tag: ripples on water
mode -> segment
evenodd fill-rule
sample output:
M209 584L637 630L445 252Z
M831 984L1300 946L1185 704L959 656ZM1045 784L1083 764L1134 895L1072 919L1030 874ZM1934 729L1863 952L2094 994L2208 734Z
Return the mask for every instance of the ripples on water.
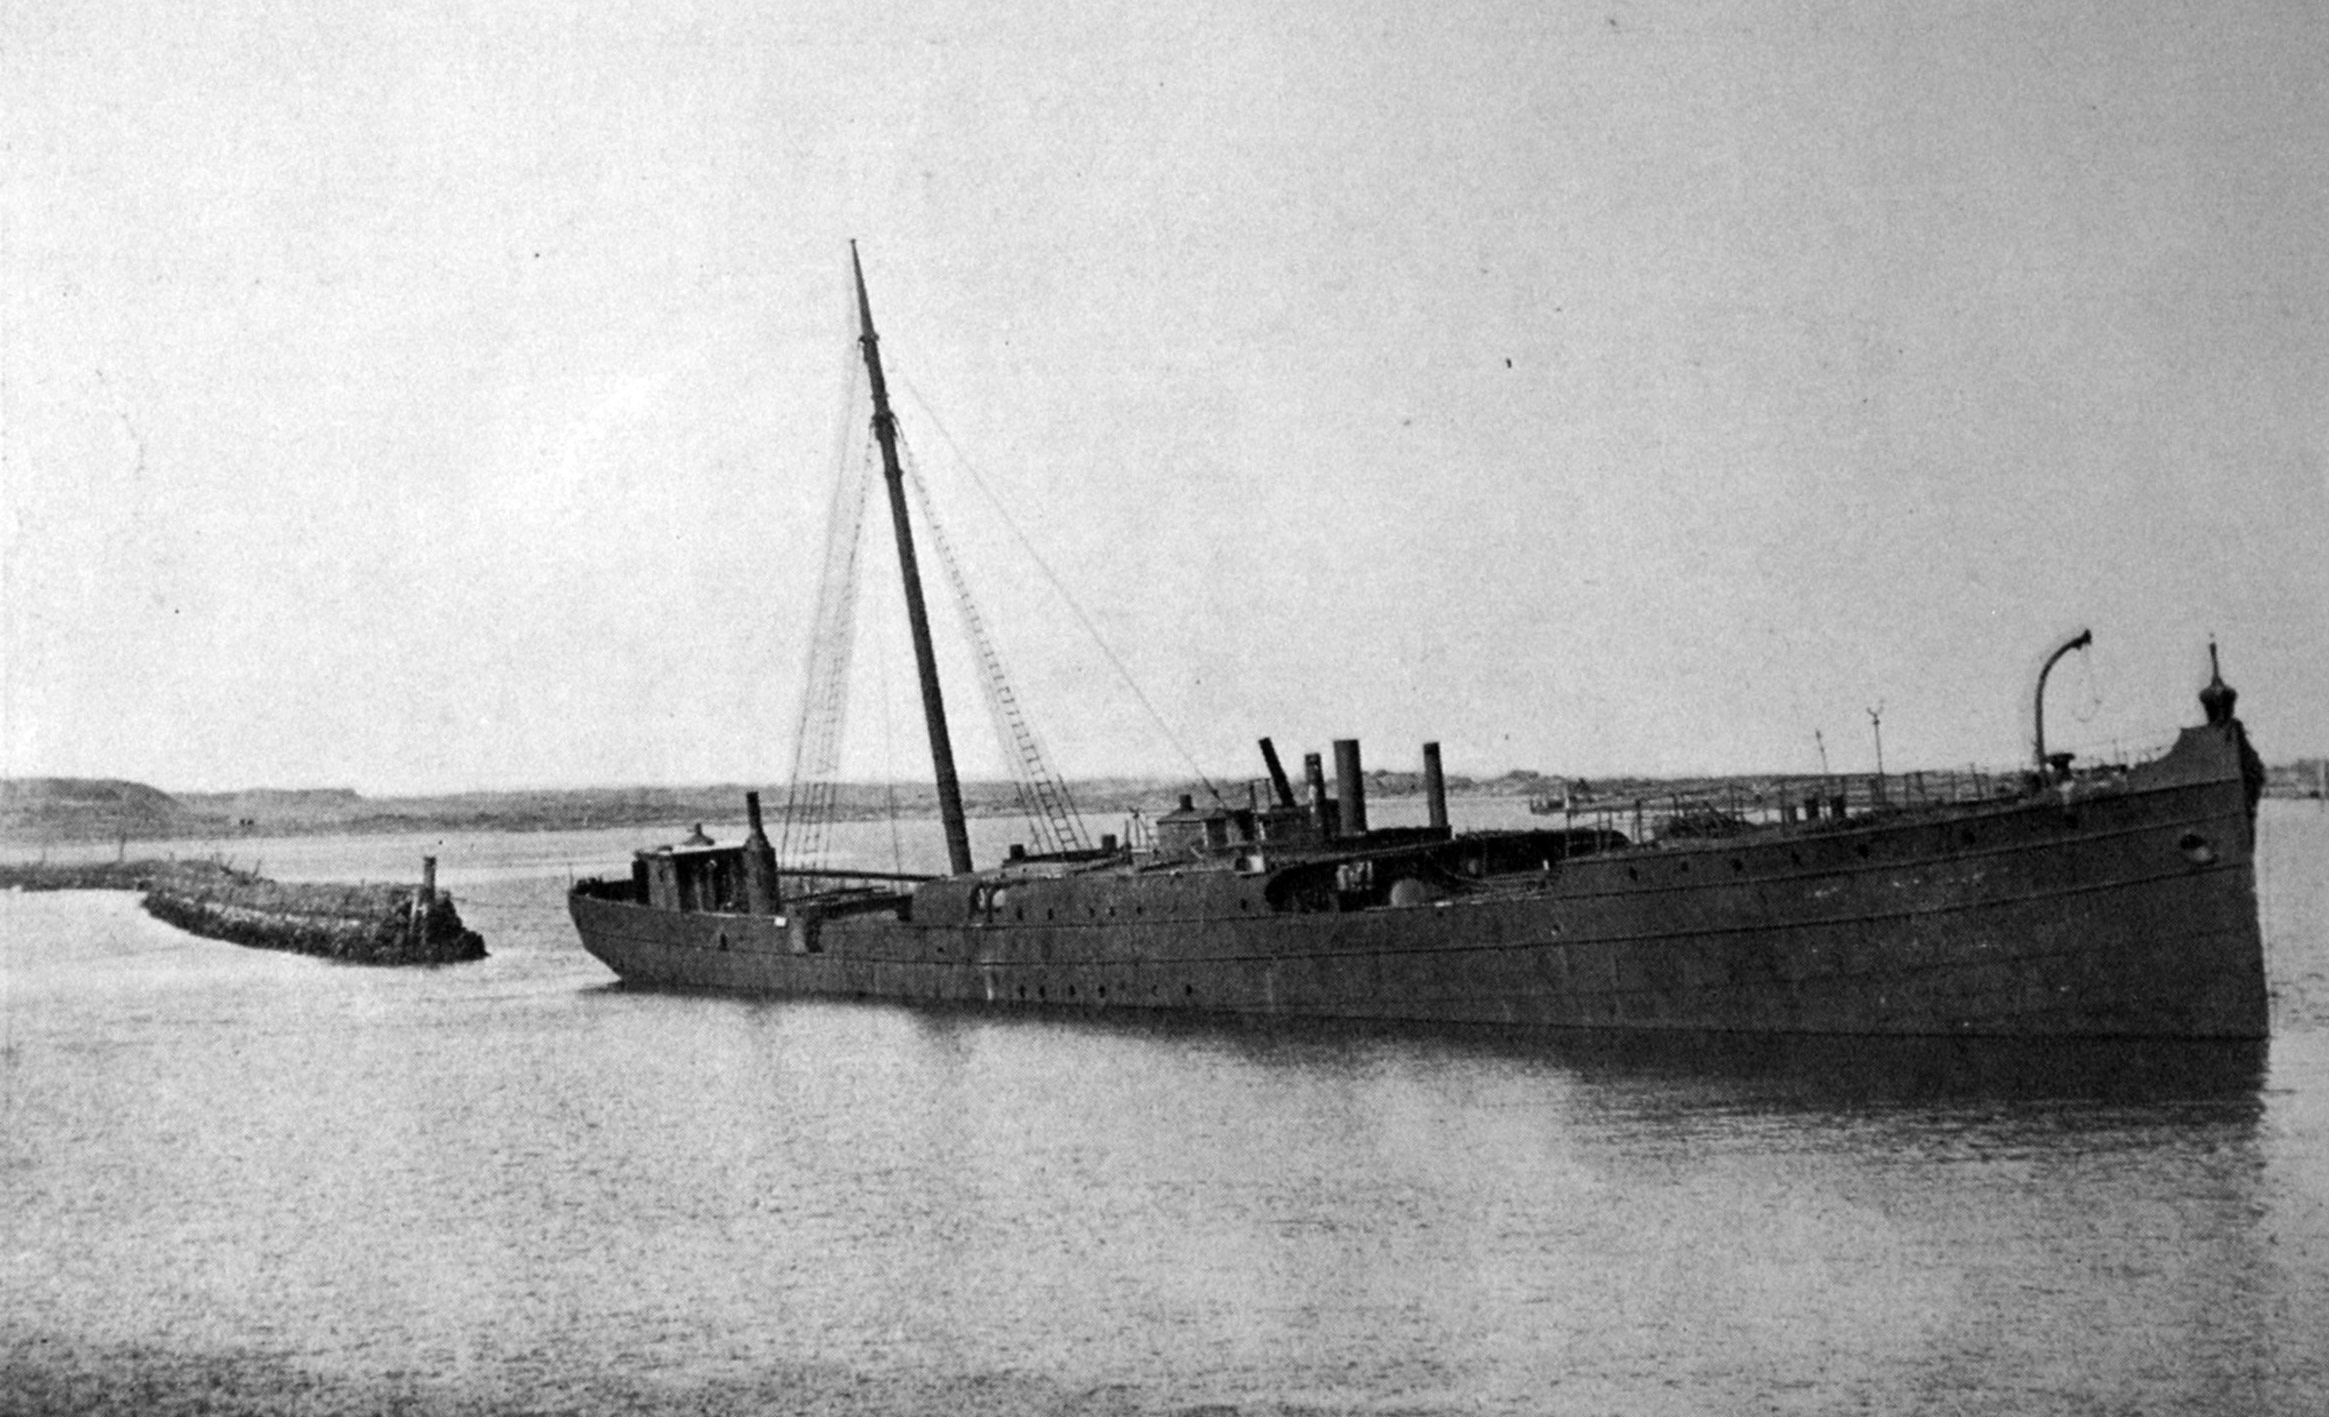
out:
M617 987L578 947L561 909L566 865L619 866L632 834L447 839L444 877L495 954L484 964L410 973L343 968L190 939L142 916L126 895L0 896L5 1036L0 1042L0 1402L7 1410L226 1411L1390 1412L2065 1411L2323 1412L2329 1391L2329 816L2269 803L2264 880L2277 1032L2269 1047L1608 1039L935 1011L646 993ZM284 877L400 873L422 842L268 843L268 870Z

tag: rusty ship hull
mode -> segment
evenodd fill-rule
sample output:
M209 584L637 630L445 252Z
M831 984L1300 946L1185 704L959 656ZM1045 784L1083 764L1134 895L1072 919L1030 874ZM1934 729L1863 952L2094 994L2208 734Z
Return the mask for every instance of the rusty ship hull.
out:
M837 997L1070 1010L1170 1010L1556 1028L1849 1034L2257 1038L2267 1034L2267 999L2253 866L2254 800L2239 723L2227 720L2187 729L2165 757L2098 784L2046 784L2012 801L1889 811L1690 840L1619 844L1565 856L1554 833L1486 833L1375 848L1363 841L1273 859L1253 852L1169 864L1131 860L1016 864L823 903L807 899L765 912L656 903L643 881L582 882L569 900L584 945L627 983L791 997ZM1376 888L1354 896L1315 884L1362 861Z
M750 836L740 845L691 844L637 853L630 878L578 883L569 904L584 945L628 983L792 997L842 997L1072 1010L1168 1010L1534 1027L1814 1033L2256 1038L2268 1027L2253 861L2254 813L2262 776L2219 675L2200 696L2207 719L2152 763L2080 772L2044 744L2045 672L2092 637L2084 631L2052 652L2035 686L2033 769L1997 796L1909 807L1877 788L1858 813L1840 796L1784 804L1760 821L1705 804L1647 831L1643 822L1457 835L1449 830L1437 744L1423 746L1428 828L1369 831L1357 740L1336 742L1337 802L1327 802L1321 758L1305 757L1309 805L1300 804L1269 740L1259 743L1271 777L1271 806L1181 803L1140 846L1084 848L1066 799L1016 719L987 647L988 695L1021 753L1023 795L1050 822L1050 851L979 871L972 860L878 340L852 245L859 333L949 861L944 877L847 883L804 846L791 891L749 793ZM803 722L793 787L813 824L846 657L812 654ZM818 643L846 644L847 594L820 594ZM837 496L828 564L854 568L853 519Z

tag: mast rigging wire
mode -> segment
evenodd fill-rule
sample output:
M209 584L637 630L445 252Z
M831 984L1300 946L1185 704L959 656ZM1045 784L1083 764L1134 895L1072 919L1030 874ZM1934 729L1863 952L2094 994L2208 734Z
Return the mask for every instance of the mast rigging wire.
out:
M1121 659L1100 634L1093 621L1009 513L1003 500L994 492L911 379L893 369L893 377L907 390L920 410L947 445L972 482L1002 518L1007 530L1058 595L1166 740L1181 757L1217 805L1227 806L1219 791L1143 691Z
M802 704L795 737L791 780L780 833L780 857L809 867L824 855L837 802L840 737L845 717L854 647L859 555L872 478L870 447L850 437L860 389L853 379L844 392L844 410L834 457L833 490L828 510L826 547L804 670ZM853 445L861 453L853 476L849 465Z
M905 872L900 802L897 789L895 736L892 712L890 672L891 646L885 643L878 646L874 658L878 674L878 700L881 706L883 780L886 814L892 851L891 870L901 873ZM892 636L876 631L886 643Z
M1012 776L1022 811L1042 851L1061 853L1085 849L1087 834L1064 780L1054 771L1010 681L951 542L938 518L928 485L901 432L897 440L907 482L917 500L932 546L955 598L963 632L978 663L982 695Z
M825 859L841 804L840 757L847 726L862 585L863 541L876 478L875 443L861 434L866 388L862 369L851 361L836 430L833 489L827 516L827 540L803 676L803 694L795 738L791 784L780 826L779 856L805 869ZM978 662L982 690L1022 808L1040 849L1056 853L1082 850L1088 837L1064 780L1052 770L1006 673L921 473L900 435L901 461L956 601L963 629ZM893 865L903 861L896 783L886 780L884 798L891 829ZM886 656L876 655L883 686L881 707L885 754L891 746ZM849 468L853 451L858 456L854 476Z

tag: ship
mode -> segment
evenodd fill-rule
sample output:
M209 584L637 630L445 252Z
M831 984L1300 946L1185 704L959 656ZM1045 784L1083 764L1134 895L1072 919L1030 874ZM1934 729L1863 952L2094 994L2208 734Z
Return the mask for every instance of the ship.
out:
M1359 741L1337 740L1333 789L1312 753L1298 794L1269 739L1258 739L1266 775L1244 801L1187 795L1138 835L1065 850L1011 850L983 868L972 861L863 268L851 247L858 324L923 700L948 871L917 877L779 860L752 792L742 841L645 847L627 875L577 881L568 903L583 946L630 986L1002 1009L1177 1012L1507 1027L1760 1034L2257 1039L2268 1035L2269 1014L2254 860L2262 770L2211 642L2200 719L2145 761L2089 764L2045 746L2045 675L2085 634L2061 643L2039 669L2027 766L1989 775L1898 774L1745 798L1736 787L1683 799L1562 801L1559 826L1455 831L1437 744L1421 745L1425 825L1370 828Z

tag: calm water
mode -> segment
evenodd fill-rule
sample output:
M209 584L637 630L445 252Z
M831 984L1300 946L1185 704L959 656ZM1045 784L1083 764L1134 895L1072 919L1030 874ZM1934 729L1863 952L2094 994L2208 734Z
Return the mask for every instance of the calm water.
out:
M407 877L427 849L494 958L441 971L372 972L190 939L142 916L128 895L0 895L0 1405L11 1411L1598 1412L1808 1411L2317 1413L2329 1410L2329 813L2267 803L2263 881L2277 1034L2266 1048L1587 1042L1341 1028L1138 1023L664 995L623 990L578 948L561 907L568 872L619 868L641 832L231 843L231 854L281 877Z

